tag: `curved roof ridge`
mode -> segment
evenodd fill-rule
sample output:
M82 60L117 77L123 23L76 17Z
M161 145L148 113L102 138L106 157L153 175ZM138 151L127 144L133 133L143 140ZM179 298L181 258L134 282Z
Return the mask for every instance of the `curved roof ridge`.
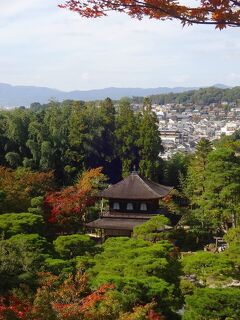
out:
M140 179L141 183L142 183L146 186L149 191L153 193L158 197L159 197L159 194L148 185L141 176L137 174L137 177Z
M108 198L129 199L159 199L167 195L173 188L156 183L137 174L137 173L133 173L115 184L109 186L108 188L101 192L102 197Z
M104 190L102 191L107 191L108 189L117 187L122 184L125 182L123 181L125 181L132 175L130 175L121 180L116 183L112 184L111 184Z
M154 186L159 186L167 190L171 189L171 190L175 188L173 186L169 186L161 184L158 183L147 178L141 177L140 175L140 177L147 185L146 181L151 184L156 185Z

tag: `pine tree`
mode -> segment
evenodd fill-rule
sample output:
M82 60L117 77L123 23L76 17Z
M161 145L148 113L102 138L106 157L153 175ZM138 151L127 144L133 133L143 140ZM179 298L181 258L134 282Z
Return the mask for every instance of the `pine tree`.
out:
M208 219L216 226L221 227L225 232L228 228L229 224L235 227L239 224L240 212L240 157L236 155L235 151L230 148L218 148L209 154L208 163L206 167L205 184L202 203L203 210L208 213Z
M208 155L212 149L211 143L206 138L201 139L196 147L196 152L195 152L188 168L187 177L184 183L183 188L185 196L189 199L190 203L190 220L194 219L193 220L197 219L203 226L205 220L205 213L202 207L201 208L201 203L204 191L205 185L206 174L206 170Z

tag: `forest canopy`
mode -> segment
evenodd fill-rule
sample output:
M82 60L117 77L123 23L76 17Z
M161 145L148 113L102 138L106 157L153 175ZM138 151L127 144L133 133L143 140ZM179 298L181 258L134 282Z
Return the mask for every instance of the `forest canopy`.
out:
M141 111L134 114L129 100L123 99L116 105L108 98L103 101L97 102L66 101L60 102L52 101L45 105L34 103L28 108L18 108L8 111L0 110L0 166L5 166L13 168L24 167L15 173L4 170L4 176L8 176L7 185L0 176L0 190L5 190L11 181L15 181L14 174L21 176L23 180L31 170L45 172L37 176L39 180L50 175L52 171L59 184L71 184L78 175L90 168L103 167L103 173L109 177L111 182L117 182L124 175L128 174L134 167L139 168L142 174L150 178L160 176L160 160L158 156L163 149L158 132L157 115L152 112L150 103L147 99ZM34 174L28 174L28 180L34 178ZM13 190L12 185L8 188Z

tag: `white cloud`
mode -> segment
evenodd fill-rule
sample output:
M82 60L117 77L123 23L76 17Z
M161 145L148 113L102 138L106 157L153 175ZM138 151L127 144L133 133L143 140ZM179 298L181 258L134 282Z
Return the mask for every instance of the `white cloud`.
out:
M20 0L22 1L14 0L9 1L5 0L2 0L1 3L1 10L0 17L1 15L1 20L5 18L6 19L8 19L16 16L20 14L30 10L33 6L34 8L34 2L33 2L29 0Z
M78 89L100 88L108 86L140 86L145 87L187 85L205 85L225 81L229 84L236 84L240 80L230 74L240 74L239 57L240 52L239 33L238 29L230 29L219 32L207 26L182 28L178 22L164 22L149 20L138 21L119 14L113 14L107 18L92 20L82 19L78 15L58 8L57 4L62 0L1 0L0 22L0 82L6 82L14 84L28 84L49 86L67 90Z
M237 86L238 85L239 87L240 83L240 71L239 73L235 73L233 72L231 73L226 75L226 79L227 81L232 83Z

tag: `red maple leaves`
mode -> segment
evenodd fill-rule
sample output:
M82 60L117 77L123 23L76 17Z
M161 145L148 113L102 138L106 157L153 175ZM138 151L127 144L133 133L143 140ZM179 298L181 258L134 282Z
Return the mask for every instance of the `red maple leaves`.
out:
M22 300L17 297L13 295L13 296L8 297L8 299L0 298L0 320L6 320L6 316L12 316L12 318L21 319L27 319L27 316L29 313L31 306L30 302Z
M96 168L90 170L86 172L81 176L79 180L74 186L66 187L60 191L51 193L46 196L45 201L45 205L51 208L51 214L48 222L57 223L61 225L67 224L67 223L72 221L78 223L83 222L85 213L87 208L95 203L97 199L97 195L102 183L107 179L102 172L102 168Z
M21 320L57 319L62 320L79 320L90 319L94 320L105 319L133 320L138 319L155 320L164 320L165 318L154 311L156 305L155 301L144 305L138 305L132 308L131 312L125 312L121 311L121 305L117 298L110 294L116 289L114 284L105 283L95 290L90 292L89 284L87 276L78 272L76 275L70 275L63 281L57 276L47 273L39 273L39 286L35 294L27 299L18 298L17 296L11 295L6 299L0 297L0 320L12 319Z
M88 280L86 276L78 273L74 276L70 275L60 286L56 286L60 279L59 278L48 273L40 275L42 285L38 289L33 299L25 300L19 298L14 295L10 296L6 299L0 297L0 320L12 319L23 320L36 320L43 319L45 315L49 320L49 314L55 315L57 319L61 320L94 319L95 308L98 303L105 301L107 298L107 293L115 288L115 286L111 284L103 284L96 290L89 293Z
M94 18L104 16L110 11L116 11L125 13L132 17L140 19L146 16L147 17L161 20L172 19L177 19L181 21L183 25L200 24L210 24L215 26L220 29L224 28L227 26L240 26L240 1L236 0L201 0L193 7L182 4L177 1L165 0L87 0L68 0L58 6L61 8L66 8L78 13L83 17Z

